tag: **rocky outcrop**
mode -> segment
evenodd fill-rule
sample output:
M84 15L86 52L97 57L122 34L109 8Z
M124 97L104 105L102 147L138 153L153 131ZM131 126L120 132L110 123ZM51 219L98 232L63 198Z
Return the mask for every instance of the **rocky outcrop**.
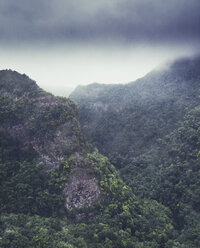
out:
M100 197L101 193L98 179L93 175L91 175L87 169L80 168L76 168L72 173L69 180L64 189L65 199L65 205L66 209L71 210L75 207L75 208L79 208L88 207L94 204L100 200Z

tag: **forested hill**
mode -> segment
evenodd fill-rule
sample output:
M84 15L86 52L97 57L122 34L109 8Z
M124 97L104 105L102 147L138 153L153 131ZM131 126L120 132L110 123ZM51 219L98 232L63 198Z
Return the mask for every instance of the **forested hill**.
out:
M111 161L120 172L120 174L136 195L143 198L157 201L172 211L171 218L174 224L176 231L176 245L174 244L168 247L200 247L200 207L200 160L199 162L200 151L200 57L177 60L164 68L157 70L151 72L144 77L134 82L124 85L110 85L94 84L86 86L79 86L72 94L70 98L74 100L78 105L81 125L83 131L87 137L101 152L109 157Z
M64 98L56 97L51 94L46 92L37 86L37 84L26 75L22 75L14 71L8 70L0 71L0 102L1 126L7 135L15 139L19 142L19 147L26 153L27 150L31 150L34 155L34 161L37 163L43 163L46 170L58 167L59 162L67 158L75 152L80 152L86 144L82 135L81 134L77 114L77 109L75 104L68 99ZM21 159L20 155L19 153L19 159Z
M77 107L71 100L54 96L39 88L36 83L27 76L10 70L2 70L0 74L0 200L0 248L71 248L75 247L87 248L117 247L121 248L144 247L168 247L176 242L174 232L174 226L170 209L154 200L137 197L120 177L118 172L108 159L97 152L95 148L88 144L81 132L77 112Z

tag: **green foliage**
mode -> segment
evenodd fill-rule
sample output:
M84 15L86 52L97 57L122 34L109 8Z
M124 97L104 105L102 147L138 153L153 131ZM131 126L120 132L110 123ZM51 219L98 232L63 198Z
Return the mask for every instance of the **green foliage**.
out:
M85 224L80 224L70 227L70 234L83 238L89 247L139 247L146 243L148 243L150 247L163 247L167 240L172 236L173 228L170 218L170 211L156 201L145 201L141 200L133 194L130 188L126 186L119 176L119 174L111 164L107 158L96 152L92 153L89 153L78 161L76 159L76 166L85 168L95 175L96 175L99 180L102 196L99 202L90 209L89 213L92 212L96 215L92 218L90 217ZM88 214L82 210L77 209L75 214L83 213Z
M1 170L5 174L1 174L2 182L1 187L1 208L3 213L16 213L19 215L2 215L0 222L1 226L0 237L0 247L92 247L136 247L146 243L150 246L161 247L172 234L173 228L169 218L170 213L162 206L155 201L150 203L142 201L133 195L129 187L125 185L114 168L109 162L108 159L95 152L92 154L88 154L77 161L76 157L72 158L67 162L63 162L57 170L51 172L47 175L42 172L42 165L35 166L29 162L19 163L11 168L9 163L3 164ZM93 212L93 217L90 216L86 223L67 225L58 219L49 216L59 216L59 210L61 210L63 205L62 189L63 183L65 183L70 172L74 168L70 164L89 169L91 174L92 173L98 177L100 183L102 194L102 199L89 209L76 210L75 215L80 212L85 214ZM38 214L41 216L46 216L49 218L42 218L33 214ZM29 213L32 217L24 216ZM152 218L152 222L148 221Z
M60 210L63 205L64 199L62 192L63 177L60 176L58 172L55 171L50 173L47 175L42 172L42 165L35 165L27 162L19 163L8 162L6 163L0 163L0 179L0 195L1 201L0 206L2 212L13 213L38 214L43 216L47 216L58 215Z
M11 214L9 215L5 215L1 216L0 221L1 228L0 229L0 248L30 248L34 247L41 248L69 248L78 247L71 244L75 239L69 235L68 229L65 223L62 223L59 219L53 218L43 218L36 215L31 217L24 215L17 215Z
M66 180L66 170L57 169L48 173L44 173L43 165L39 164L35 164L34 160L36 155L34 151L30 148L22 149L18 140L13 138L2 128L0 130L0 206L1 212L10 213L39 214L43 216L50 216L59 215L60 210L63 206L64 199L62 191L62 187Z
M75 114L74 107L66 104L58 104L60 105L50 106L40 110L40 112L36 112L31 116L29 126L29 130L31 135L35 135L39 136L42 135L46 135L49 137L53 137L55 131L58 126L67 122L73 118Z
M130 157L120 161L121 173L125 182L131 186L135 194L141 197L146 197L150 199L155 199L159 202L167 207L171 210L172 214L173 225L177 230L176 236L177 244L176 242L177 247L199 247L199 239L196 233L199 232L199 226L200 210L199 206L200 192L199 153L200 147L200 135L199 131L200 123L200 108L197 106L186 114L182 122L180 122L177 128L161 139L159 139L159 145L156 157L142 156L135 158Z

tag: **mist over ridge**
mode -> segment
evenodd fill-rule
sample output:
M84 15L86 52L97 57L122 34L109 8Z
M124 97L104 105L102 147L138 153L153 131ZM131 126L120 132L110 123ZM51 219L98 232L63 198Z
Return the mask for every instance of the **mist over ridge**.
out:
M198 0L185 1L169 0L164 2L159 0L133 0L104 1L99 2L90 0L85 1L77 0L73 1L55 0L37 0L33 2L22 0L17 1L9 0L2 0L0 4L0 48L1 56L0 61L1 69L9 68L29 75L37 81L40 86L56 94L64 95L68 88L73 89L79 84L83 85L94 82L107 83L127 83L145 75L145 74L164 62L181 56L193 54L199 52L200 37L199 24L200 16L199 12L200 4Z

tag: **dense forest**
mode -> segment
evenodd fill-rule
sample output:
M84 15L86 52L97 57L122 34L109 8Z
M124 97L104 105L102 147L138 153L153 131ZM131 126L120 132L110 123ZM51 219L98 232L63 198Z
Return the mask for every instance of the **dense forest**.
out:
M141 199L159 203L169 211L172 225L174 229L172 240L160 247L200 247L200 207L200 94L200 57L193 58L181 59L161 69L150 72L145 77L126 85L112 85L94 84L86 86L80 86L72 93L70 98L78 103L81 127L90 142L98 148L101 153L107 156L118 171L121 177L135 195Z
M26 76L10 70L0 71L0 117L1 121L0 132L0 248L29 248L37 247L42 248L89 247L93 248L108 247L172 247L172 245L182 245L177 239L175 226L172 219L173 213L170 208L161 203L157 200L135 194L130 187L122 179L119 172L110 162L108 158L100 154L94 146L88 143L81 131L78 118L77 107L71 100L54 96L40 89L35 82Z

